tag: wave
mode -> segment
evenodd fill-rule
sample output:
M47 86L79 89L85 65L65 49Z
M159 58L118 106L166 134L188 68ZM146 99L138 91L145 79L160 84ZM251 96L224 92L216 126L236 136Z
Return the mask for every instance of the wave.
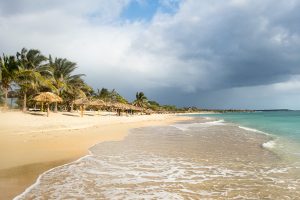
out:
M247 127L241 126L237 126L241 129L245 129L244 130L253 132L260 133L264 134L269 135L268 133L255 129Z
M263 134L265 135L274 137L274 136L268 133L252 128L241 126L237 126L241 129L252 132ZM274 149L276 145L276 143L274 139L273 139L271 140L270 140L262 144L262 147L266 149Z
M270 141L263 143L262 146L263 147L267 149L273 149L275 147L276 143L274 140L270 140Z
M213 126L216 126L225 125L224 120L216 120L218 121L214 121L199 123L195 123L183 124L179 124L169 125L176 128L182 131L186 131L190 129L191 128L205 128Z
M41 183L41 178L46 175L52 172L61 168L69 165L75 163L79 162L87 158L93 156L91 155L87 155L85 156L84 156L80 158L79 159L72 162L61 165L50 169L51 170L46 171L38 176L38 177L35 183L30 186L23 192L17 196L12 199L14 200L20 200L22 199L35 188ZM89 152L90 154L90 151Z

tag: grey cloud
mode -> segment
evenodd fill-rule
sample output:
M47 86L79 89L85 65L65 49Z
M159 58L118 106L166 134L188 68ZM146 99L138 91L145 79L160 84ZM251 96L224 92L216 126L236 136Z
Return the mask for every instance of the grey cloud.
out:
M165 45L169 50L163 49L163 52L158 51L159 54L167 52L168 55L171 52L174 56L187 63L192 60L197 64L200 60L203 64L193 66L201 70L198 71L208 71L211 75L209 78L219 77L220 83L216 79L215 84L216 88L242 86L263 85L285 80L295 73L300 73L299 58L292 58L288 55L295 53L299 53L299 44L296 48L292 37L299 36L299 32L292 27L289 30L288 22L284 24L284 29L288 32L293 31L293 35L287 35L285 39L292 42L285 43L280 41L272 41L272 38L281 34L280 30L281 24L277 24L278 18L271 14L286 5L277 5L275 10L273 7L274 1L270 1L258 3L254 6L250 7L246 12L244 8L231 6L227 4L215 7L213 3L208 7L202 8L203 4L201 1L189 1L191 8L190 13L178 13L184 15L185 19L173 17L171 25L167 24L161 31ZM294 7L285 8L281 16L285 16L294 15ZM215 10L210 12L206 13L205 9L211 9ZM256 10L257 6L261 9ZM296 38L296 42L300 43ZM208 62L209 66L205 66ZM177 48L177 51L172 50Z
M275 97L285 92L275 90L271 86L277 83L289 82L293 76L300 74L300 13L300 1L296 0L277 1L273 0L237 0L219 1L191 0L181 1L175 13L169 13L157 12L151 22L137 21L127 21L119 16L130 0L107 1L103 0L74 1L68 0L64 1L0 0L0 44L3 52L12 53L18 51L24 46L28 48L39 48L45 53L50 53L56 56L66 57L75 61L79 64L81 73L87 74L87 80L94 88L101 87L115 88L127 97L131 99L135 92L143 90L152 98L163 103L171 103L179 105L197 105L205 107L234 107L234 103L239 107L263 107L267 105L280 106L280 101L287 102L288 97L294 98L290 102L291 107L297 107L295 101L300 99L300 95L293 93L285 94L285 99ZM167 3L172 1L167 0L162 2Z

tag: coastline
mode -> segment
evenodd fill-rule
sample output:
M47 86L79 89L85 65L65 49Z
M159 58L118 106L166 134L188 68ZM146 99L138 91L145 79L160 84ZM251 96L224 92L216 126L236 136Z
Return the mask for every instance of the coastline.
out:
M110 113L101 113L101 115L91 116L87 115L81 118L76 115L70 116L63 113L53 113L49 118L41 116L26 114L19 112L8 112L4 113L0 113L0 125L1 129L0 136L0 157L1 161L0 168L0 189L1 199L11 199L22 192L28 187L33 184L40 174L52 168L74 161L83 156L88 154L88 149L94 145L106 141L121 141L127 134L130 129L150 126L167 125L179 121L191 119L191 117L170 115L125 116L119 117L110 115Z
M277 198L294 198L300 195L299 190L299 168L283 161L277 154L262 147L262 144L269 140L269 136L240 128L237 124L226 123L219 121L213 121L203 118L194 118L186 122L176 123L170 126L150 126L131 130L129 135L120 141L100 143L90 148L90 155L82 157L73 162L53 168L40 175L36 182L15 199L34 199L42 196L46 199L67 198L114 199L133 199L137 197L146 197L153 199L167 198L172 199L190 198L194 199L203 198L215 199L222 197L231 199L244 197L252 199Z

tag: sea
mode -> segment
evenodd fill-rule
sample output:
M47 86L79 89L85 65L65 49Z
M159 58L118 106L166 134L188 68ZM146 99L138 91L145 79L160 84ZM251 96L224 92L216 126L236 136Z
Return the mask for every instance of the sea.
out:
M262 145L263 146L279 153L286 158L295 159L295 161L300 161L300 111L259 111L257 112L238 112L219 114L213 114L208 116L218 119L222 119L228 122L238 124L240 128L247 130L264 134L271 136L273 139Z
M52 169L40 175L36 182L14 199L139 199L289 199L300 199L300 164L299 160L300 140L300 112L270 112L236 113L201 115L192 115L190 120L166 126L155 126L133 129L123 141L106 142L100 143L90 148L90 154L70 163Z

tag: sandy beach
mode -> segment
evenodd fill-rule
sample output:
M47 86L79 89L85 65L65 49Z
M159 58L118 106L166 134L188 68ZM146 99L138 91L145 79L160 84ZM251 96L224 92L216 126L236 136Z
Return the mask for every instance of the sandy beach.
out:
M106 141L118 141L123 139L128 133L130 129L141 127L159 125L166 125L178 121L188 119L188 117L183 117L172 115L153 115L131 116L113 116L112 113L87 113L82 119L77 112L73 114L67 113L51 113L50 118L44 115L23 113L19 112L2 112L0 115L0 160L0 199L10 199L23 191L29 186L34 183L38 175L49 169L77 159L87 154L89 148L98 143Z

